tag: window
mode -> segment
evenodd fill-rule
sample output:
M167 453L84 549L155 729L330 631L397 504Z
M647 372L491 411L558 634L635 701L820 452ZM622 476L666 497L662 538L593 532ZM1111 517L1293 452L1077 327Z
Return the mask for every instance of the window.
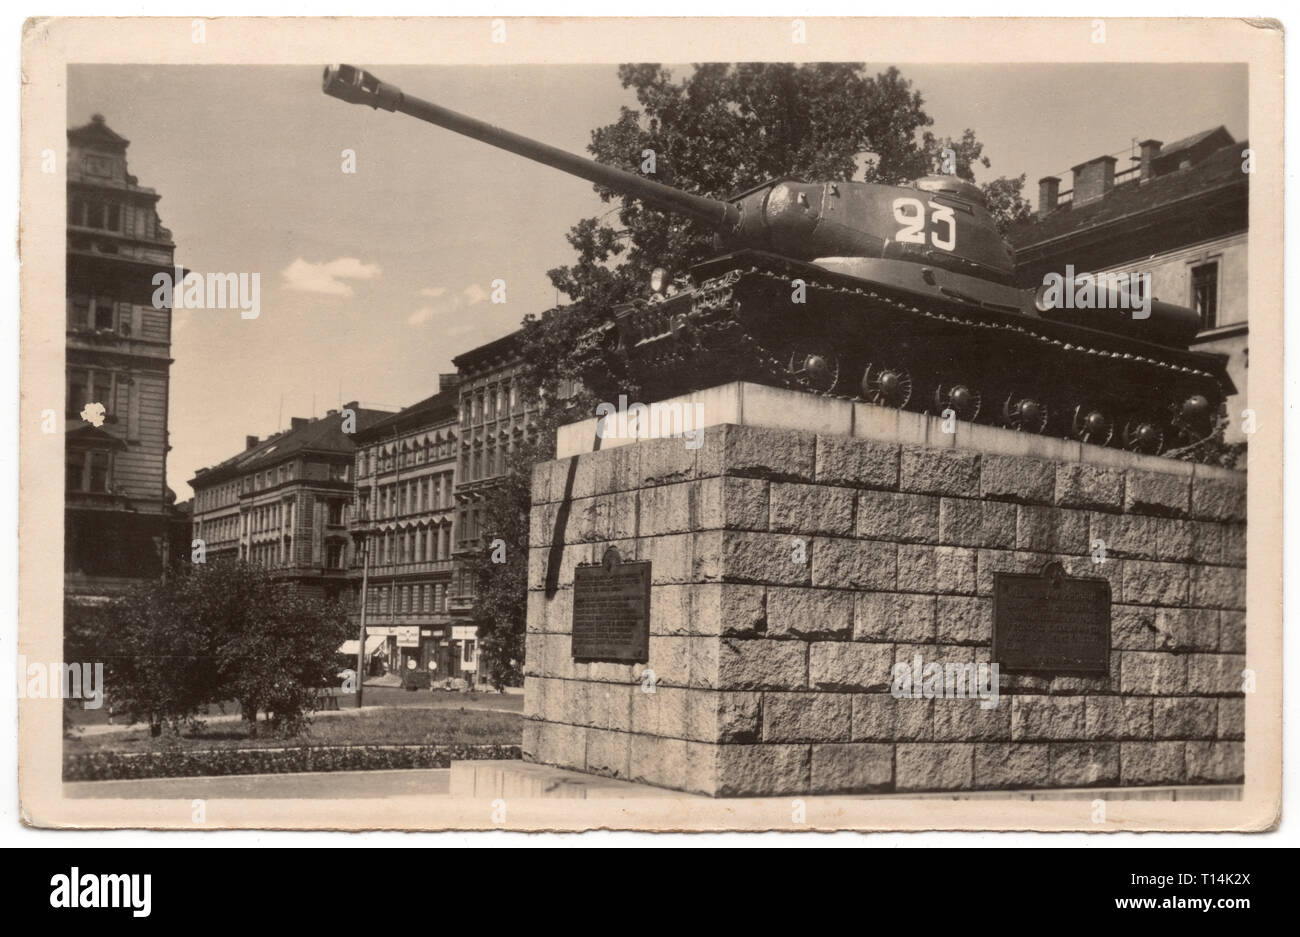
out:
M331 569L339 569L343 568L343 544L338 542L331 542L327 544L327 566Z
M115 303L113 299L105 296L99 296L94 299L94 328L111 330L115 328Z
M83 329L88 327L91 321L91 302L89 297L82 295L71 297L69 311L69 329Z
M344 502L341 500L331 500L328 504L328 524L337 526L343 524Z
M474 662L475 640L465 640L463 644L463 663L470 664Z
M1218 261L1211 261L1191 268L1191 304L1201 319L1201 329L1211 329L1217 327Z
M110 489L110 456L108 452L100 451L72 451L67 454L65 483L68 491L80 491L98 493L107 493Z

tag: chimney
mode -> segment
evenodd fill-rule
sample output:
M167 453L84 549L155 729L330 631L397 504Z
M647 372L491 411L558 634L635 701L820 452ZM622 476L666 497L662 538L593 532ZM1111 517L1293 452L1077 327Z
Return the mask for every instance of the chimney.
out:
M1060 181L1059 177L1049 176L1039 180L1038 216L1042 218L1057 208L1058 202Z
M353 400L355 401L350 401L344 404L343 407L354 411L359 409L359 401Z
M450 373L443 373L439 374L439 392L442 393L456 388L460 382L460 377L458 372L452 372Z
M1145 182L1153 177L1153 162L1159 154L1162 146L1162 141L1150 139L1140 142L1140 171L1139 176L1140 182Z
M246 435L245 448L246 451L256 447L259 443L259 437L255 435Z
M308 418L296 417L291 417L291 431L295 431L303 428L309 425L310 421Z
M1114 182L1114 171L1116 160L1113 156L1102 156L1073 167L1073 204L1077 206L1101 198L1112 189Z

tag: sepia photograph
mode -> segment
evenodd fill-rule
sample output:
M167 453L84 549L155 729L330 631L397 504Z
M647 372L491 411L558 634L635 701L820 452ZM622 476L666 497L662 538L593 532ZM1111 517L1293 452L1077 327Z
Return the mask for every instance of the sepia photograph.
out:
M1282 31L1231 20L480 19L52 19L28 21L23 37L18 692L20 793L25 824L56 829L831 831L845 830L1269 831L1281 811Z

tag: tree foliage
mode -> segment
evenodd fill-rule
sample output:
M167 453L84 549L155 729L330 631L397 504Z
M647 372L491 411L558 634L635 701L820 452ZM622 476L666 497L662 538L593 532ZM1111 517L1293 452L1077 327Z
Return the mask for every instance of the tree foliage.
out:
M292 735L303 731L316 689L335 682L334 653L349 631L344 607L308 598L274 580L262 568L241 562L199 564L164 581L145 582L94 614L77 617L67 633L69 659L105 662L105 694L114 710L148 722L155 735L166 725L175 730L196 719L208 705L236 700L251 735L257 735L257 714L265 713L277 734Z

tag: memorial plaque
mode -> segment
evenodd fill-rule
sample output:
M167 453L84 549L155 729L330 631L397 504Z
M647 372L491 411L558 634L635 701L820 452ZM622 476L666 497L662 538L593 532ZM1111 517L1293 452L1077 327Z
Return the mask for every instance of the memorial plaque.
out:
M1075 578L1066 576L1060 563L1047 563L1040 574L995 573L992 659L1005 671L1044 671L1109 674L1111 595L1109 581L1099 578Z
M576 661L608 661L632 663L648 662L649 619L651 565L649 561L623 562L616 548L610 547L599 564L580 564L575 570L572 629L572 658Z

